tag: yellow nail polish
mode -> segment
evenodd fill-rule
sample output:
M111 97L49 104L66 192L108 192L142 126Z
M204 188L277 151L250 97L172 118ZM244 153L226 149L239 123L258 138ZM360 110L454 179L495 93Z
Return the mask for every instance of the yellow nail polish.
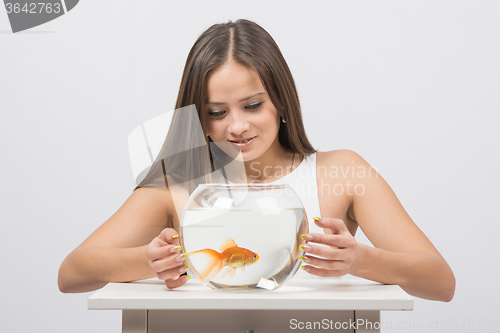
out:
M190 275L186 275L185 277L186 281L190 279L192 277Z
M299 259L299 260L303 262L305 257L304 256L300 256Z
M311 241L313 240L313 236L309 234L302 234L300 238L307 241Z
M186 264L185 266L186 270L190 268L189 264Z
M313 249L310 246L306 245L300 245L299 247L299 251L300 250L307 252L309 252Z
M187 253L183 253L182 255L181 253L181 257L184 259L188 257Z
M173 239L180 237L179 236L179 234L175 234L170 237Z
M182 249L183 248L179 245L175 247L179 253Z
M321 219L317 217L313 217L314 220L316 221L320 221Z
M306 270L305 266L301 266L301 269Z

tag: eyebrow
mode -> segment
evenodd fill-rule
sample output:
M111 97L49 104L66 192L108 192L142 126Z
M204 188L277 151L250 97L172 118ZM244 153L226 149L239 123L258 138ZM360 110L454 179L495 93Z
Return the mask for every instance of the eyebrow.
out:
M263 94L265 94L265 92L261 92L253 95L240 100L239 102L242 102L250 99L256 96ZM207 104L218 105L224 105L227 103L213 102L207 102Z

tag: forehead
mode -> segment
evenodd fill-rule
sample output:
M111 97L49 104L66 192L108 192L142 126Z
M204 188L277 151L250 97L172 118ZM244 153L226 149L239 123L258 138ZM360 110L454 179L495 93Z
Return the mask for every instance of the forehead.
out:
M233 62L225 64L213 72L208 78L207 84L208 102L213 102L230 103L234 101L238 101L253 94L266 91L256 70L252 68Z

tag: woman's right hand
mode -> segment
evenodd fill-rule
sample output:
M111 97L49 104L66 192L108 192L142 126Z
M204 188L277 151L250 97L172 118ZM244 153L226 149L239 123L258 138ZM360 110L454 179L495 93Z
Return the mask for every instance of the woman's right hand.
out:
M146 248L146 254L150 266L156 273L160 280L164 280L168 288L176 288L182 286L189 278L189 276L180 276L186 272L186 266L184 262L184 257L179 253L180 249L178 234L173 228L165 228L159 235L150 242Z

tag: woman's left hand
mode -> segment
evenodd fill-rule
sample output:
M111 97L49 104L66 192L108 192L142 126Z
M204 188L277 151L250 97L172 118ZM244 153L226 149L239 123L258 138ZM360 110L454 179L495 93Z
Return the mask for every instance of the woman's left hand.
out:
M309 242L301 248L306 252L301 260L308 265L303 267L308 273L319 276L326 277L336 277L348 274L357 260L358 245L355 239L351 234L342 220L333 218L323 218L318 220L314 218L315 223L320 227L331 231L331 234L309 233L302 237ZM317 245L313 243L329 245L329 247Z

